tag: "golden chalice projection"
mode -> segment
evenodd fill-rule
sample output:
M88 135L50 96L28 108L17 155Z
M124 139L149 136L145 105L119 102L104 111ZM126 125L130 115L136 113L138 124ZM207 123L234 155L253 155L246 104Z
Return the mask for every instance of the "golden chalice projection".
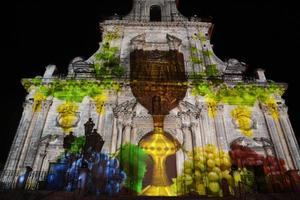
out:
M170 187L171 182L167 176L165 162L167 157L176 153L180 146L177 140L173 138L163 130L164 119L168 112L177 106L180 100L184 98L187 90L185 73L183 61L183 55L177 51L150 51L136 50L131 53L131 85L132 91L139 103L145 107L153 117L154 131L149 133L141 139L139 145L152 157L153 163L153 169L151 183L142 190L142 195L153 196L175 196Z

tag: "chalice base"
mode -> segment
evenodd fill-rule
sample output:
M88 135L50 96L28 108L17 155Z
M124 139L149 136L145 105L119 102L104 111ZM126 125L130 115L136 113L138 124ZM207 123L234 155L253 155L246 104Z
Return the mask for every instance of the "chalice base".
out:
M176 195L172 190L170 186L158 186L148 185L148 186L144 188L141 194L141 195L148 196L176 196Z

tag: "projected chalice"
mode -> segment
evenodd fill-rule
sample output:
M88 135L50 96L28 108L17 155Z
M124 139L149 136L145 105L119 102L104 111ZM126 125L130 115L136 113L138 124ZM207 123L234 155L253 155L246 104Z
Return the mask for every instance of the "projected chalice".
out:
M182 54L176 51L148 51L136 50L131 55L131 87L132 91L139 103L145 107L153 117L154 131L147 134L140 140L139 145L142 148L152 157L153 163L153 167L152 176L150 184L143 189L142 195L151 196L175 196L170 187L171 182L167 176L165 162L168 156L175 154L180 147L179 142L170 135L164 131L164 118L174 108L178 105L179 101L185 97L187 86L183 83L186 83L184 71L183 59ZM179 59L183 62L173 61L174 57Z

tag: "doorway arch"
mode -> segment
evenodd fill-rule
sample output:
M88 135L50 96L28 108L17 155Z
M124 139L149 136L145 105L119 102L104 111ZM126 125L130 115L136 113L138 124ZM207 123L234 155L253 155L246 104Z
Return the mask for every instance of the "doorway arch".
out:
M161 11L161 7L158 5L152 5L150 8L150 21L157 22L161 21L162 16Z

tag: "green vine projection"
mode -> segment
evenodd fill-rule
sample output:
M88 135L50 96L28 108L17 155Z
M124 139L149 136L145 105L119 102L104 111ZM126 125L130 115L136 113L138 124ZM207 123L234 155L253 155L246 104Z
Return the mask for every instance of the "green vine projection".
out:
M96 112L100 115L105 112L104 106L107 99L107 90L111 89L116 91L120 91L120 87L119 83L113 81L108 79L102 81L94 80L62 80L58 79L54 80L50 83L44 84L38 79L23 79L22 82L24 86L28 91L35 90L33 108L33 112L40 112L42 103L49 95L65 102L59 106L68 105L74 103L81 103L84 98L88 96L92 98L96 106ZM72 112L74 114L66 116L61 116L61 126L65 133L69 133L72 129L72 125L76 118L76 112ZM59 114L61 109L58 106L58 112Z
M121 37L118 30L114 31L107 31L103 39L102 47L101 48L99 52L95 54L95 60L94 67L95 73L97 77L112 77L112 76L116 77L120 77L125 74L123 73L125 72L124 67L120 65L120 59L118 55L119 51L119 47L114 47L110 44L115 40Z
M111 47L110 43L115 40L121 37L118 30L113 31L107 31L103 40L103 44L101 50L95 56L94 70L97 78L101 78L101 80L66 80L56 79L49 83L43 83L43 79L38 77L31 79L23 79L22 83L24 87L27 91L35 90L34 99L33 111L37 112L41 110L42 101L44 101L48 96L52 96L60 100L63 100L69 102L74 102L81 103L84 97L88 96L92 98L95 102L97 108L97 112L100 114L104 112L104 104L106 100L106 96L105 92L109 89L113 89L118 91L120 87L118 83L113 81L111 77L121 77L124 73L124 68L120 64L120 60L118 54L119 49L116 47Z
M129 143L127 143L123 145L122 146L118 153L116 157L120 160L121 167L125 172L127 174L127 178L125 183L125 187L129 189L138 193L142 192L142 183L144 176L146 172L147 163L146 163L149 158L148 154L141 148L139 146Z
M194 81L195 86L192 91L194 96L201 96L205 97L205 101L208 106L208 114L211 118L215 118L217 111L217 104L221 103L238 106L233 110L231 112L231 116L236 122L242 134L247 137L253 137L252 124L252 108L256 102L260 102L267 106L274 120L278 120L279 114L277 104L274 95L282 96L285 92L285 88L281 85L270 83L268 85L262 86L254 84L239 84L232 86L222 83L213 82L203 79L202 75L199 74L194 76L199 79Z
M234 86L230 86L224 83L218 84L220 83L213 83L205 80L194 83L196 84L192 91L194 96L203 96L208 98L213 99L218 103L222 102L231 105L242 105L253 106L258 101L263 103L267 103L271 99L272 99L274 94L282 96L285 90L283 86L277 85L272 83L266 86L261 86L254 84L238 84Z
M191 37L195 40L199 40L203 42L207 41L207 39L205 35L203 33L199 32L198 34L195 34Z
M194 64L201 64L205 63L206 70L205 71L204 76L207 77L215 77L219 75L219 72L217 68L217 64L210 64L203 62L203 60L197 55L198 53L201 54L208 59L212 59L210 58L214 55L213 51L209 50L199 50L196 46L192 46L190 49L191 53L190 61ZM206 37L203 33L199 32L198 34L195 34L191 37L195 40L200 40L201 42L205 42L207 41Z
M84 97L88 96L93 98L99 95L104 94L106 90L110 89L119 90L120 87L118 83L108 79L102 81L92 80L62 80L58 79L54 80L50 83L45 84L39 83L41 84L36 84L30 79L23 79L22 82L25 88L29 91L36 88L36 93L42 94L46 97L51 96L55 97L60 100L65 100L65 101L81 103Z
M218 76L219 74L219 70L218 72L217 65L215 64L210 64L212 65L207 65L206 68L206 73L208 77Z
M81 153L83 148L85 144L85 140L86 140L85 136L78 136L80 137L75 137L75 139L72 143L70 148L65 150L67 151L67 152L75 155L78 154L80 154Z
M191 56L190 59L193 64L202 64L203 62L201 59L195 56Z

